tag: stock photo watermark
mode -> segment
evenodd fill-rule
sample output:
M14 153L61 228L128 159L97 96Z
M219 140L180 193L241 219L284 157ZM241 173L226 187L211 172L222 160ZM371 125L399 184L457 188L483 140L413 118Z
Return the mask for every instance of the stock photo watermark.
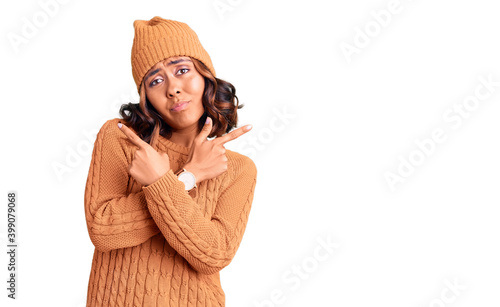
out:
M234 9L240 5L243 1L244 0L214 0L212 4L214 9L219 17L219 18L222 22L224 19L224 15L228 12L234 11Z
M86 297L82 299L73 306L75 307L86 307L86 301L87 303Z
M8 237L6 242L6 246L8 258L7 269L7 297L11 299L17 299L18 273L19 264L18 263L18 256L19 252L18 247L18 229L17 225L18 217L18 193L15 191L9 191L7 194L7 205L6 209L7 225L7 229Z
M59 183L62 183L67 175L71 173L82 164L84 158L89 156L92 154L94 143L100 128L106 121L118 115L117 111L119 110L121 105L129 102L138 103L139 101L139 96L135 87L131 87L129 94L121 94L120 98L114 99L110 105L108 116L104 116L100 119L98 127L90 129L83 129L81 138L74 146L66 145L65 148L65 155L63 160L52 161L51 166Z
M276 135L284 131L289 124L296 118L296 114L287 110L286 106L284 106L280 109L273 107L272 111L274 115L269 122L268 127L259 128L257 132L251 133L242 141L238 142L237 151L245 155L252 159L256 159L258 153L266 149L267 146L274 141Z
M340 243L332 241L330 234L325 237L317 237L316 240L317 243L310 256L304 257L299 264L294 264L288 269L282 273L281 278L282 285L271 290L268 294L265 299L254 300L252 306L257 307L272 307L284 304L287 300L291 292L296 292L301 288L302 283L310 279L315 272L317 272L322 263L328 260L333 256L335 251L340 247Z
M12 47L16 53L20 51L20 46L28 44L30 40L37 36L40 30L46 27L49 23L51 19L55 17L59 13L61 6L67 4L70 0L40 0L37 2L39 9L28 18L24 16L20 18L22 23L20 29L14 32L8 32L7 37Z
M447 307L452 305L467 287L465 285L458 283L458 278L454 278L453 282L447 279L443 282L445 286L441 291L439 297L433 298L429 303L428 307Z
M396 15L400 14L404 10L400 0L390 0L387 4L385 9L381 9L377 11L374 10L370 11L370 19L362 26L358 26L354 27L354 34L350 43L345 41L340 42L340 49L348 64L352 62L352 56L361 54L361 52L369 46L373 39L379 36L384 28L387 28L392 22ZM411 3L411 0L407 1Z
M440 144L442 144L449 138L445 127L439 126L432 130L429 136L419 139L414 140L416 148L410 152L407 156L397 155L398 163L397 170L384 172L384 178L393 193L396 189L396 185L404 182L414 173L418 166L423 165L427 159L433 155ZM489 73L488 76L478 76L479 83L475 88L474 93L465 97L461 102L454 103L452 107L447 108L442 115L443 120L453 131L462 126L465 121L482 105L481 102L487 100L491 95L495 93L496 88L500 86L500 82L493 80L493 74Z
M244 140L238 141L237 147L237 151L253 159L257 157L258 153L263 151L275 140L276 136L283 132L293 121L298 116L289 110L284 106L280 108L272 107L273 116L270 120L268 126L258 129L246 136ZM101 125L98 127L82 130L80 140L73 145L65 145L65 156L61 160L52 161L51 166L54 173L59 183L63 183L66 176L82 165L84 159L92 154L93 147L96 137ZM130 94L123 94L112 102L109 109L109 115L101 118L100 123L103 123L116 114L122 104L130 102L139 103L139 96L135 88L131 87Z

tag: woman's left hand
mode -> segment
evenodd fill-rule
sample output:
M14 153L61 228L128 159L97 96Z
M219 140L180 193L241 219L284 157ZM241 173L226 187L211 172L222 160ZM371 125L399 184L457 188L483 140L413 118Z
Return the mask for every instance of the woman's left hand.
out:
M150 185L158 180L170 170L170 164L168 155L165 153L158 153L153 147L143 140L125 125L121 124L122 125L121 129L132 143L138 147L135 151L133 158L128 170L131 176L138 182L144 186Z

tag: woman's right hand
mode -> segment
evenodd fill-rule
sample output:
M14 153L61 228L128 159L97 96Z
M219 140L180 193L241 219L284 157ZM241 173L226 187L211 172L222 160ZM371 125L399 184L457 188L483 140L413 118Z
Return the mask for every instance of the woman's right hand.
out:
M207 116L207 122L193 141L187 162L184 166L186 170L194 174L197 184L202 181L213 178L221 174L227 170L227 158L225 154L225 149L224 144L229 141L233 140L251 130L252 126L251 125L247 125L234 130L220 137L215 138L211 140L206 140L212 129L212 119Z

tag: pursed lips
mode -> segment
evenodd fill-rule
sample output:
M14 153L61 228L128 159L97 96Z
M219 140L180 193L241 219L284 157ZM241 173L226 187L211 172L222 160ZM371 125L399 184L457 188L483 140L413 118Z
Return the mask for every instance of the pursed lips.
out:
M191 101L181 101L177 103L176 103L172 106L170 110L173 111L180 111L186 108L188 104Z

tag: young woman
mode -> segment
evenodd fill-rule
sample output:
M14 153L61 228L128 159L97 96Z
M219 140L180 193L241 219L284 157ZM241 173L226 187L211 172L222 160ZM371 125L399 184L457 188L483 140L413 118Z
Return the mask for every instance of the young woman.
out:
M219 272L231 262L240 244L246 227L253 198L257 172L254 162L248 157L224 148L225 143L242 135L251 129L250 125L235 129L237 122L237 110L241 107L231 84L215 77L215 71L208 55L201 45L195 33L184 23L155 17L148 21L138 20L134 21L135 35L132 50L132 71L140 96L140 104L124 104L119 112L122 117L109 120L101 127L95 142L85 192L85 214L90 238L95 247L88 286L87 306L225 306L225 294L221 287Z

